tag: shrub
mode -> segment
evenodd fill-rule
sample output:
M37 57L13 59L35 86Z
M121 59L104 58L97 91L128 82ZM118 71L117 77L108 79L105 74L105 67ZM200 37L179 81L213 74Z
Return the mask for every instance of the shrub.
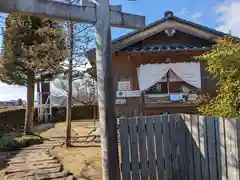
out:
M0 151L8 151L17 150L21 148L30 146L31 145L39 144L43 143L43 138L39 136L35 135L26 135L17 140L10 136L6 136L0 137Z
M33 135L24 135L26 136L22 136L19 140L19 143L24 147L26 147L32 145L39 144L43 143L43 138L41 136Z
M7 137L1 137L0 140L0 151L7 151L16 150L20 149L21 145L17 140L9 136L5 136Z

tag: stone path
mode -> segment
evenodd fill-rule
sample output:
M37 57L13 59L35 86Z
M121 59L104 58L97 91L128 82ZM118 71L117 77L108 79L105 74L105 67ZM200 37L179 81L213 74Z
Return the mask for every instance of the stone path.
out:
M74 178L71 174L63 171L62 166L58 160L57 158L53 157L50 153L50 149L51 149L55 146L59 146L64 145L60 142L54 141L45 141L44 144L39 145L35 145L27 148L22 149L20 152L11 152L9 155L9 161L7 162L8 166L5 170L6 179L9 180L73 180Z

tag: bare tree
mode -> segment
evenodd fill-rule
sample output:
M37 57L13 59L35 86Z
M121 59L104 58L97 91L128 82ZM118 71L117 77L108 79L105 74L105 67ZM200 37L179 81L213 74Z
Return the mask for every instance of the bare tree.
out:
M69 45L68 50L69 53L68 58L68 93L68 97L66 111L66 142L65 140L66 147L69 147L71 144L71 126L72 108L72 89L73 71L73 44L74 46L73 39L73 26L74 24L70 21L68 21L68 41Z
M75 80L72 82L73 90L73 94L72 98L73 104L92 105L96 105L97 103L97 94L96 81L90 77L89 76L81 79ZM67 94L69 89L67 80L62 79L58 79L60 80L53 82L55 87L59 89L61 89L61 95L59 92L59 97L62 97L62 93Z
M63 23L64 30L65 28L66 30L67 36L66 40L68 45L68 50L69 54L68 59L64 65L63 68L64 70L61 77L63 80L68 79L67 87L69 88L66 89L68 96L66 119L66 146L70 146L71 132L71 122L72 100L72 91L73 91L72 87L72 83L74 80L83 78L84 74L84 72L88 63L87 58L86 60L85 55L87 51L91 45L91 43L93 40L93 32L92 25L83 24L75 23L71 21L66 22L68 23ZM64 2L70 4L75 4L82 3L78 0L56 0L59 1Z

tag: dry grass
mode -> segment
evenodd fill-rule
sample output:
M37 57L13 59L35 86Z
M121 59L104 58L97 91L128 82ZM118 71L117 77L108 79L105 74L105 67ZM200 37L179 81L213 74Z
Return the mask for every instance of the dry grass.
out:
M23 108L22 106L3 106L5 107L1 106L0 107L0 114L1 112L12 111L20 109L24 109Z
M101 178L101 159L100 155L101 151L100 144L94 143L73 143L71 148L59 147L53 148L52 152L55 156L59 158L59 159L63 165L65 170L70 172L74 174L75 177L79 180L100 180ZM88 133L92 128L94 124L92 120L82 120L80 121L76 121L72 122L73 136L74 138L74 135L81 136L86 136ZM42 134L45 137L57 136L54 133L54 128L47 131ZM55 128L59 126L65 126L65 123L56 123Z
M100 180L101 178L101 164L100 151L100 147L78 147L68 148L62 147L58 147L54 149L53 148L52 152L54 155L58 157L63 165L65 170L69 171L74 174L75 177L79 180Z
M6 178L4 171L4 170L6 167L6 165L4 161L7 159L7 152L0 152L0 178L1 180L5 180Z

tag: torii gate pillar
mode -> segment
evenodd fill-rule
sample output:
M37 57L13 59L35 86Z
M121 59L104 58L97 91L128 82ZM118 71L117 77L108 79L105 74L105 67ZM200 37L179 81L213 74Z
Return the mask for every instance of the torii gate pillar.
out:
M101 139L102 167L103 179L106 180L120 180L119 163L118 152L117 129L117 121L115 111L115 92L113 86L112 68L111 35L109 0L99 0L96 13L97 17L96 30L96 63L97 71L98 93L98 99L99 113L100 123Z

